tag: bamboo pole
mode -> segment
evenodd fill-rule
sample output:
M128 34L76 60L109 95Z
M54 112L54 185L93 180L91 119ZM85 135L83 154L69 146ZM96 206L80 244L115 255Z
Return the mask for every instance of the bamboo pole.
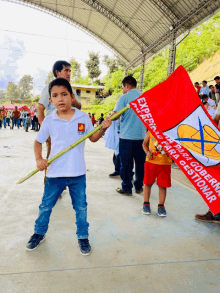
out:
M84 136L80 139L68 147L66 148L50 159L48 160L48 164L52 163L55 160L67 152L72 149L79 144L84 141L92 135L98 131L102 128L102 125L100 125L86 135ZM119 116L130 108L130 107L129 103L128 105L110 117L110 120L113 120ZM25 177L17 182L17 184L21 184L22 183L34 175L40 170L36 169L34 171L30 173Z

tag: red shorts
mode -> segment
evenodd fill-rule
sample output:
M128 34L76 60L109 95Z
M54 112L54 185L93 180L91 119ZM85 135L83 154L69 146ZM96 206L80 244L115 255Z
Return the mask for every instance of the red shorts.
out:
M147 162L145 162L145 167L144 182L143 180L144 185L153 185L157 177L157 185L163 187L171 187L171 165L160 165Z

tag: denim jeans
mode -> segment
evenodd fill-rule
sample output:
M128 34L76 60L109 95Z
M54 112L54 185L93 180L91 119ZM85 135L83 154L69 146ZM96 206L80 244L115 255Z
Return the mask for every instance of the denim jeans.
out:
M120 159L119 154L117 155L116 156L114 152L113 158L113 162L115 167L115 172L118 172L120 175Z
M31 122L32 128L30 129L35 129L35 122L32 118Z
M120 174L122 181L122 187L123 191L130 193L132 193L132 189L133 185L132 182L133 176L132 169L133 171L134 161L135 163L135 178L134 185L136 190L140 190L143 186L144 172L144 165L146 157L146 155L142 147L143 140L135 140L121 139L120 137L119 144L119 154L121 162L120 170Z
M18 118L13 118L12 127L14 127L14 125L17 125L18 129L20 125L20 119Z
M88 238L88 230L89 224L87 221L87 214L86 189L86 175L75 177L69 177L49 178L47 177L43 196L41 205L39 207L39 215L35 223L35 233L43 235L48 231L49 221L52 210L65 187L68 186L70 195L72 202L73 208L76 214L77 238L80 239L84 239Z
M6 117L3 117L3 120L4 128L6 128Z
M23 126L25 129L26 125L26 118L23 118Z
M10 118L6 118L6 122L8 125L9 127L10 125Z

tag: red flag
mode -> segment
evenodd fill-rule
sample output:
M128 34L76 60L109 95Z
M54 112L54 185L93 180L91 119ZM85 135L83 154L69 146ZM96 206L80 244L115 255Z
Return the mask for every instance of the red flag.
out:
M141 95L140 97L130 103L130 105L135 112L145 125L185 174L201 195L214 215L220 212L220 132L201 102L196 92L188 75L183 66L179 66L167 80Z
M32 113L31 111L31 117L35 116L34 115L34 111L36 107L35 103L34 105L33 103Z

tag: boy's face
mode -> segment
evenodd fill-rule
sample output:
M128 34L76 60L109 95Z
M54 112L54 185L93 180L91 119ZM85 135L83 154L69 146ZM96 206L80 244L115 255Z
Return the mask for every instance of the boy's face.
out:
M63 64L63 69L60 71L56 71L57 77L58 78L63 78L69 81L70 81L71 74L71 70L69 66L64 66Z
M214 86L213 85L211 88L210 86L210 89L213 93L215 90Z
M202 82L202 86L205 87L207 84L204 82Z
M52 104L60 111L62 112L66 112L67 110L71 109L72 104L75 97L73 93L72 97L67 88L63 86L53 86L51 90L51 96L49 99Z

